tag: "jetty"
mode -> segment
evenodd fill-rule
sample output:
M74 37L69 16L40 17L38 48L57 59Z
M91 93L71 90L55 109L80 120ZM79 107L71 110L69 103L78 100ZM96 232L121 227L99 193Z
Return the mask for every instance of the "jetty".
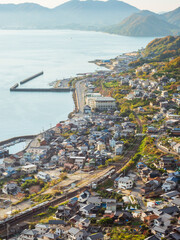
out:
M14 91L13 90L18 88L19 84L17 83L11 87L10 90L10 91Z
M42 71L30 77L25 79L20 82L21 85L26 83L27 82L32 80L44 74L44 72Z
M15 92L72 92L76 89L72 88L18 88L13 86L13 87L10 88L10 91Z
M75 89L71 87L65 86L58 87L52 88L53 87L49 88L23 88L19 87L19 84L17 83L11 87L10 90L12 92L73 92ZM43 70L42 72L40 72L20 82L21 85L44 74Z

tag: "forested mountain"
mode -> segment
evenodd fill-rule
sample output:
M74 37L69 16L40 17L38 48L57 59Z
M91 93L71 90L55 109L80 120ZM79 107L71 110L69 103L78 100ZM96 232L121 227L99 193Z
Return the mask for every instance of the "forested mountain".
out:
M149 11L142 11L134 14L124 20L119 24L105 28L105 31L112 33L129 36L163 36L173 34L179 34L180 30L180 28L177 26L166 21L164 17L164 16L159 15Z

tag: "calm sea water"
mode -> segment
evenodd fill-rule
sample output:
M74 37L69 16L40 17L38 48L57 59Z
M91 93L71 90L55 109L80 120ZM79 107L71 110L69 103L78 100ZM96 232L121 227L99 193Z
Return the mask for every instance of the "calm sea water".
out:
M67 119L68 113L74 109L74 106L71 93L22 93L10 92L9 88L16 83L43 70L44 75L24 85L28 87L47 87L49 82L66 77L74 76L78 73L93 71L99 68L95 65L87 62L99 58L106 59L117 56L122 53L140 49L141 47L145 47L152 38L143 38L125 37L101 33L65 30L23 30L18 31L4 30L0 30L0 141L15 136L30 134L35 134L56 124L58 121Z

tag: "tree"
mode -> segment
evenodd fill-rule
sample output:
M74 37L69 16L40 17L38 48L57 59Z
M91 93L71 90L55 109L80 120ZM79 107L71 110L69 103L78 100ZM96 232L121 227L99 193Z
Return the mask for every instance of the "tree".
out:
M99 220L99 224L103 225L104 226L110 225L113 224L113 219L112 219L108 217L107 218L103 218Z

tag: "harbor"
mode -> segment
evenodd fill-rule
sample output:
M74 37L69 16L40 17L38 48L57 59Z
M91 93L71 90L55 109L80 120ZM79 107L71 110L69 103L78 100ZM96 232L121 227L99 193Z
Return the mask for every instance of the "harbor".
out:
M28 82L44 74L43 70L42 72L40 72L22 81L21 80L19 85L19 83L17 83L10 88L10 91L13 92L73 92L75 89L71 87L68 87L67 82L69 81L65 81L66 83L67 84L62 84L63 81L62 80L60 84L58 80L57 83L58 81L58 86L50 88L23 88L19 87L19 86Z

